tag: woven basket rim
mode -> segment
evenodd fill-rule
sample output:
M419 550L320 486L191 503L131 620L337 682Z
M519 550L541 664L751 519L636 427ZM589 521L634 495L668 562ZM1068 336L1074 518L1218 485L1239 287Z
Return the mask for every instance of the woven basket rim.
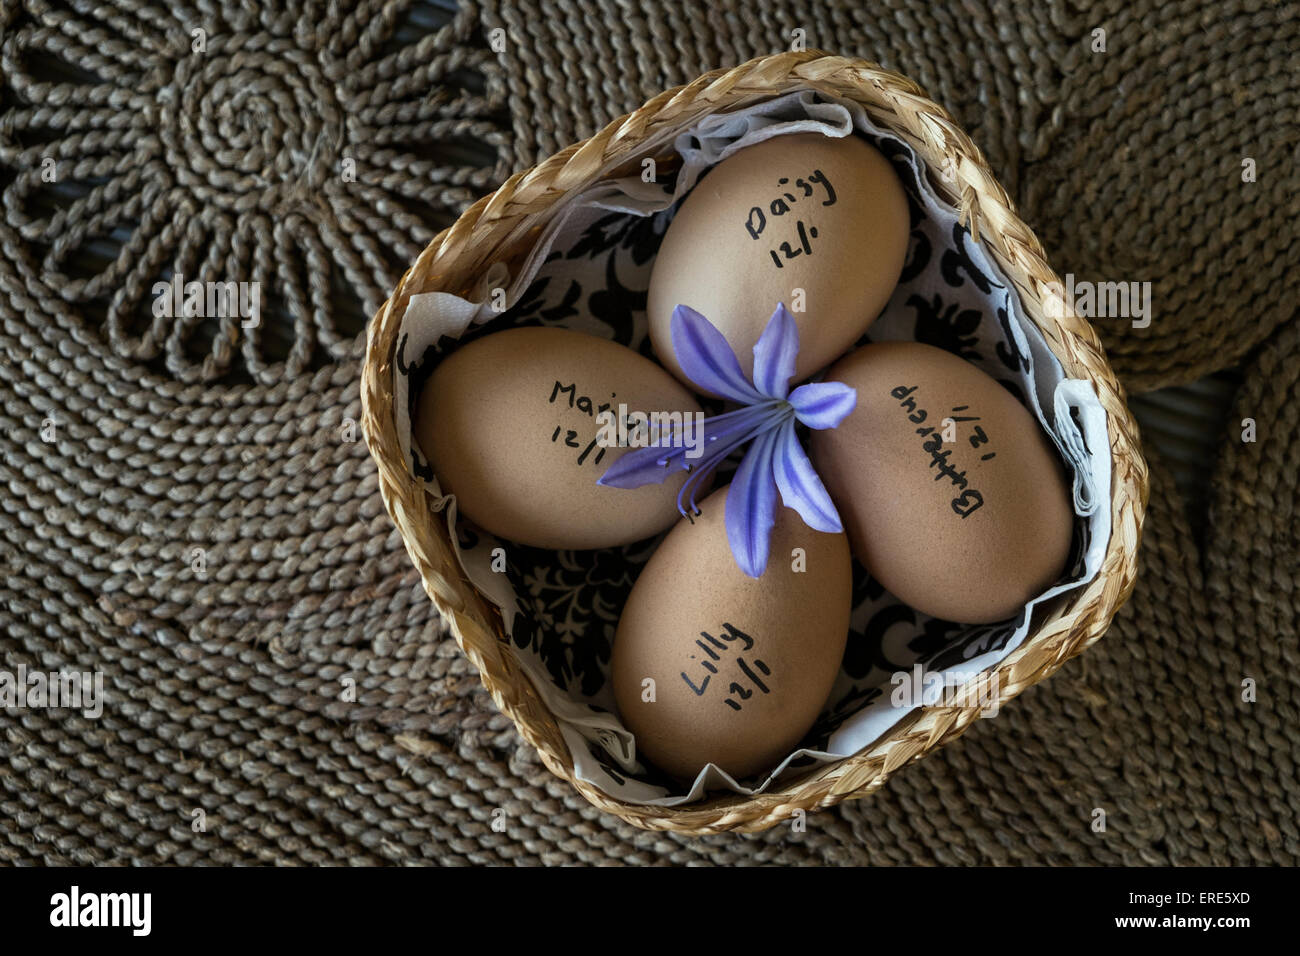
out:
M1069 377L1090 380L1106 413L1112 465L1111 490L1112 529L1100 571L1091 582L1062 597L997 669L996 700L999 707L1097 641L1132 590L1149 484L1136 426L1094 328L1071 312L1049 318L1042 300L1060 280L978 149L944 109L907 78L868 61L812 50L763 56L661 93L592 136L513 176L431 240L369 324L361 381L363 430L378 470L381 496L428 593L459 646L477 668L486 690L552 772L567 781L595 806L642 828L695 834L759 830L790 819L795 810L811 811L874 792L900 767L962 734L979 715L974 707L938 707L912 712L868 747L757 795L721 794L677 808L626 803L575 777L572 757L556 721L503 638L500 615L465 579L451 546L443 516L432 511L430 497L408 472L398 443L391 382L397 329L411 294L438 289L466 294L485 263L509 258L560 197L593 181L603 168L639 157L637 147L656 133L797 89L812 88L860 102L874 123L905 140L933 170L947 162L953 181L930 177L931 186L959 210L959 216L1015 286L1029 319L1039 328Z

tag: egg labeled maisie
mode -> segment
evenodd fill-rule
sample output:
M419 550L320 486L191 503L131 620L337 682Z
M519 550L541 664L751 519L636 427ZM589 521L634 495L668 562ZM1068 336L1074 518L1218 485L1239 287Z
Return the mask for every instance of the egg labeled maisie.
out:
M853 345L882 311L897 284L910 240L910 213L903 187L890 162L870 144L857 136L834 138L818 133L780 135L740 150L714 166L691 191L669 226L656 256L648 292L648 321L655 354L667 368L689 385L674 354L670 326L673 309L684 304L705 316L722 332L748 374L752 371L752 351L777 303L784 303L796 316L800 348L793 382L810 376Z
M1075 526L1072 498L1058 454L1038 421L1011 393L977 367L941 349L911 341L865 345L834 364L827 376L857 389L857 407L836 429L811 433L810 456L840 514L855 555L883 587L927 615L963 623L990 623L1008 619L1063 576Z
M637 752L674 778L690 780L710 761L737 779L769 771L796 747L827 701L844 654L851 607L851 562L846 535L813 531L794 511L777 505L769 562L761 578L750 578L739 569L728 544L725 516L726 487L706 498L693 522L682 520L662 542L636 581L620 618L612 653L613 690L623 724L635 735Z
M684 471L658 484L629 489L598 486L597 478L630 447L613 445L636 434L636 427L617 430L618 417L636 422L635 413L697 423L703 414L696 400L664 369L630 349L609 340L557 328L520 328L491 333L462 346L438 364L419 396L413 431L444 492L456 495L460 513L491 534L520 544L555 549L587 549L622 545L661 533L680 517L675 497L687 475ZM685 442L697 437L692 428L680 430Z

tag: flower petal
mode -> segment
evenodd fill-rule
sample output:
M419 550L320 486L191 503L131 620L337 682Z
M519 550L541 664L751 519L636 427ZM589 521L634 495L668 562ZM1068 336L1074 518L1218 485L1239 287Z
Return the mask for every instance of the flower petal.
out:
M597 485L624 488L634 488L649 484L661 483L671 475L677 474L686 469L685 449L667 449L663 447L650 446L630 449L614 461L597 480Z
M774 477L784 505L796 511L810 528L821 532L837 533L843 530L841 521L833 502L803 449L795 431L795 422L791 420L781 427L773 460Z
M760 404L746 405L725 413L707 418L702 423L702 445L707 453L718 443L725 443L733 447L752 436L755 426L774 426L780 423L783 403L765 402Z
M776 403L768 403L764 405L748 406L704 421L703 455L688 464L691 474L679 490L677 505L680 515L699 514L696 495L707 483L712 472L728 458L732 452L763 431L778 427L780 411L772 407Z
M694 419L650 437L656 444L630 449L613 461L597 480L598 485L625 488L633 488L648 484L661 483L670 476L685 470L694 473L709 465L714 467L757 432L779 423L779 406L774 401L759 405L748 405L724 414L704 419L696 430ZM693 458L687 454L692 450L685 442L688 437L692 438L699 455ZM687 425L694 434L688 436Z
M697 387L727 399L745 404L761 401L763 397L745 376L733 351L723 335L707 318L685 305L677 305L673 312L670 328L674 354L684 373Z
M772 461L779 429L772 429L761 434L750 447L735 474L728 490L725 507L725 523L730 547L739 567L748 576L759 579L763 574L767 564L772 529L775 523L776 489L773 473Z
M856 390L840 382L808 383L797 388L790 394L789 399L799 421L814 429L827 429L836 427L856 406Z
M778 304L758 341L753 348L754 360L753 384L760 393L775 398L786 398L789 392L789 381L794 375L799 343L798 329L794 318L782 302Z

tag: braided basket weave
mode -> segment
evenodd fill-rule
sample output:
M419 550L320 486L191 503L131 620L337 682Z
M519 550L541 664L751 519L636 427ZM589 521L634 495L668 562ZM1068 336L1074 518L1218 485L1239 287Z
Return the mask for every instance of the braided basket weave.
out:
M1017 289L1025 309L1070 377L1091 381L1107 413L1112 463L1112 533L1099 574L1089 583L1062 597L997 669L997 702L1010 700L1101 637L1133 586L1148 480L1135 425L1094 329L1078 317L1048 318L1043 303L1051 283L1059 283L1032 231L1022 222L979 151L945 111L906 78L867 62L809 50L763 57L663 93L589 138L510 178L430 242L371 322L362 377L363 426L377 466L382 497L427 591L494 700L555 774L565 778L597 807L643 828L695 833L758 830L789 819L793 810L816 810L877 790L897 769L961 734L979 716L977 708L940 706L913 712L868 748L752 797L727 793L676 809L625 803L576 778L574 764L555 719L520 668L503 633L499 613L463 578L442 517L432 512L432 499L409 473L398 443L392 385L393 361L400 322L410 295L438 290L467 296L491 263L518 264L558 200L626 164L640 164L643 143L660 132L798 89L815 89L859 102L876 124L905 140L932 170L951 169L951 183L932 175L931 184L959 213Z

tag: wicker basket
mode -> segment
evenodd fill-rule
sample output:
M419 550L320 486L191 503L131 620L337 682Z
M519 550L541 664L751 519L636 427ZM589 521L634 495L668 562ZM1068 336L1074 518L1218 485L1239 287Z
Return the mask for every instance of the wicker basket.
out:
M663 93L593 136L514 176L432 240L370 324L362 379L363 425L378 471L382 496L428 593L492 696L554 773L568 780L594 805L643 828L691 833L758 830L789 819L795 809L814 810L875 791L899 768L958 736L979 715L975 708L939 707L914 711L868 748L752 797L726 794L674 809L625 803L574 777L574 764L555 719L516 662L497 613L462 576L443 522L431 509L431 499L409 473L400 451L393 408L392 365L400 319L412 294L437 290L467 295L484 269L496 261L516 266L552 205L569 191L584 188L611 165L634 168L645 154L640 146L657 133L800 88L816 89L859 102L876 124L903 138L934 171L949 161L955 182L930 176L933 187L954 206L1018 290L1028 316L1038 326L1069 377L1091 380L1107 413L1112 463L1112 534L1098 576L1059 601L997 669L997 700L1007 702L1101 637L1132 588L1147 490L1147 470L1124 394L1089 323L1075 317L1048 318L1042 303L1050 284L1058 282L1031 230L1020 219L979 151L946 113L907 78L865 61L810 51L778 54L708 74L683 87Z

